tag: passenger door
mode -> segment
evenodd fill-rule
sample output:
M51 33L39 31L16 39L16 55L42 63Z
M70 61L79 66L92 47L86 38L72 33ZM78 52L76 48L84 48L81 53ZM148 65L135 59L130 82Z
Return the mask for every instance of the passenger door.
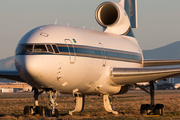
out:
M72 42L70 39L65 39L65 41L67 45L69 53L70 58L68 59L70 59L70 63L73 64L75 63L76 59L76 55L73 43Z
M103 67L107 66L106 65L106 56L104 48L102 43L100 41L99 44L102 50L101 49L101 53L103 57Z

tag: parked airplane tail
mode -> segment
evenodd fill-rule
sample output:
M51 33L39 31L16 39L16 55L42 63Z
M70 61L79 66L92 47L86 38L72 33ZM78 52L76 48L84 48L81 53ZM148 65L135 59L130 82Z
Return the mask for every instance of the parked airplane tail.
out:
M96 19L99 24L104 28L104 32L106 32L115 34L119 34L124 35L129 33L130 30L131 32L131 28L137 28L137 0L122 0L118 3L112 2L105 2L99 5L96 11Z

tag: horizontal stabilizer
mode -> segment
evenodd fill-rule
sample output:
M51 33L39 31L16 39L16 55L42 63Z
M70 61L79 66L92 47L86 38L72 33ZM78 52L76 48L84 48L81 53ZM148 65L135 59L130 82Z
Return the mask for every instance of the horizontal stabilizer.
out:
M172 60L144 60L144 67L148 67L157 66L161 66L174 65L180 65L180 60L174 60L176 59Z

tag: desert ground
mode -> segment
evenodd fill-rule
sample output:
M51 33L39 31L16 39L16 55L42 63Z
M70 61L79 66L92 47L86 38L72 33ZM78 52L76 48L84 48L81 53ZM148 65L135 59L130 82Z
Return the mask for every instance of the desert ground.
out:
M180 120L180 90L157 90L155 93L155 103L158 104L164 104L165 108L165 112L164 116L156 116L150 115L152 116L146 115L144 116L140 115L140 105L143 104L149 104L150 102L150 96L146 93L143 91L128 91L128 93L121 95L116 95L112 97L113 103L113 108L119 112L119 115L114 115L105 111L104 109L102 97L98 96L86 96L85 101L85 107L82 113L76 113L72 116L68 115L68 111L74 109L75 107L75 101L74 103L75 98L71 95L59 95L57 99L57 101L59 104L57 108L59 111L59 120L94 120L105 120L120 120L174 120ZM17 120L15 119L22 120L53 120L57 118L47 118L44 116L34 115L36 116L24 116L23 113L24 106L29 105L33 106L32 105L34 104L33 93L23 92L25 93L0 93L0 120ZM39 96L39 104L41 105L48 106L48 99L46 94L43 94Z

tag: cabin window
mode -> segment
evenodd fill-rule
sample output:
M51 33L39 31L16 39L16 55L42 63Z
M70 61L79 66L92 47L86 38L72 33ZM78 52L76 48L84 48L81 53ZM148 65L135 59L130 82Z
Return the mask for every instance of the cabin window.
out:
M45 45L35 45L34 50L34 52L46 52L47 51Z

